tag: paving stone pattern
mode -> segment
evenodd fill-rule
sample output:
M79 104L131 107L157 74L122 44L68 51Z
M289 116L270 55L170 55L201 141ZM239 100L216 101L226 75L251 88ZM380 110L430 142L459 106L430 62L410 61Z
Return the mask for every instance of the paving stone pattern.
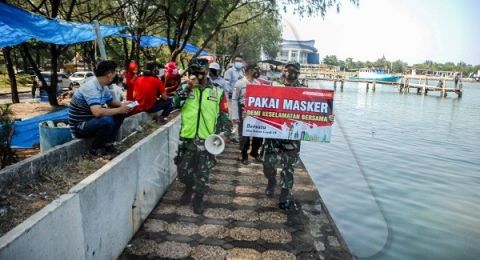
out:
M265 197L264 192L266 184L261 164L255 163L246 166L236 161L240 154L236 145L228 144L226 149L217 159L218 163L211 173L208 191L205 196L206 209L203 215L194 214L191 205L183 206L178 203L183 190L183 186L177 179L172 185L121 255L119 259L276 259L353 259L328 214L320 197L309 175L301 164L297 167L295 175L294 193L297 206L295 210L285 211L278 208L279 187L273 198Z

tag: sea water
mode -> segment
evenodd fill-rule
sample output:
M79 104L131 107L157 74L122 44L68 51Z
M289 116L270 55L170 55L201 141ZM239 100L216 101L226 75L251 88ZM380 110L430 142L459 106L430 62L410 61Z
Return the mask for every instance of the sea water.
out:
M302 143L302 157L307 153L315 158L314 163L307 166L328 208L350 249L362 259L480 259L480 83L463 83L463 98L449 92L446 98L440 97L440 92L429 92L427 96L411 93L401 94L397 87L377 84L375 92L360 83L346 83L342 93L338 83L334 104L336 119L332 132L331 144L321 144L309 142ZM333 82L309 81L309 87L333 89ZM356 196L350 190L364 194ZM374 215L377 210L382 216Z

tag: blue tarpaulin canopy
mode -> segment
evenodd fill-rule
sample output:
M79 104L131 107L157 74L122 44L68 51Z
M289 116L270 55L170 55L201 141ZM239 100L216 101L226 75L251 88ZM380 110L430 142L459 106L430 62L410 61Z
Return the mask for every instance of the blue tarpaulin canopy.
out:
M19 44L34 38L39 41L61 45L70 44L95 40L96 36L94 29L94 24L90 23L83 23L67 22L56 19L52 20L44 17L4 3L0 3L0 48ZM120 26L112 26L100 25L99 27L102 38L116 34L126 27Z
M166 45L168 41L166 37L158 36L156 36L142 35L140 39L140 46L143 47L158 47L164 45ZM184 51L191 53L195 53L200 49L196 46L192 44L188 43L185 46ZM131 39L133 35L125 34L118 34L118 36L119 36ZM201 51L200 55L208 55L208 52L204 51Z
M35 145L39 145L40 141L39 132L39 124L44 121L53 120L68 119L68 109L63 109L63 110L34 117L20 121L14 122L14 132L11 143L11 148L31 148Z

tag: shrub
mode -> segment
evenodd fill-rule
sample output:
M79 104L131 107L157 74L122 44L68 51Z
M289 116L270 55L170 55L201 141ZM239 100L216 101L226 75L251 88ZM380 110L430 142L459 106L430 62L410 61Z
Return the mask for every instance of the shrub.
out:
M0 105L0 169L15 162L17 158L16 158L15 154L10 147L11 141L13 134L13 124L14 122L12 118L12 112L9 105Z

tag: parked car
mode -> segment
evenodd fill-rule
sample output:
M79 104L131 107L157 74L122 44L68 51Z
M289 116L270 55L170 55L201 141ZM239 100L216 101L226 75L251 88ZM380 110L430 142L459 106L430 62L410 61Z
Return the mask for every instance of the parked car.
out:
M57 72L57 95L61 94L64 91L69 89L71 84L71 82L69 79L67 74L65 73ZM51 72L41 72L41 73L45 80L48 86L49 84L50 86L51 78Z
M81 84L86 81L87 78L94 76L94 72L90 71L82 71L80 72L76 72L72 74L69 78L70 82L71 80L71 84L69 87L71 90L73 86L78 86Z
M17 70L17 74L27 74L33 77L34 75L35 77L35 72L33 68L34 67L27 67L26 70L21 69Z

